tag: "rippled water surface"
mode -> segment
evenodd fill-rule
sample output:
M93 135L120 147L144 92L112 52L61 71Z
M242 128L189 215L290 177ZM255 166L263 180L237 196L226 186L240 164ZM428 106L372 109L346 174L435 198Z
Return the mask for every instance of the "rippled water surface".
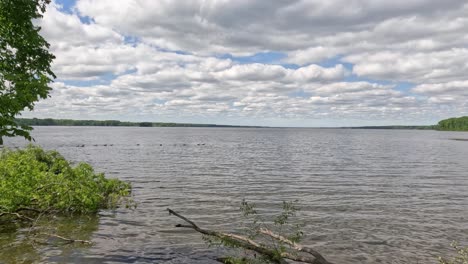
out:
M7 227L0 228L0 252L0 263L15 259L34 259L38 262L79 263L215 263L212 259L219 251L205 246L198 233L173 228L177 220L164 210L170 207L193 219L202 226L223 230L231 230L239 220L238 207L243 198L256 203L267 210L273 210L284 200L298 199L302 209L298 217L306 224L304 244L313 246L334 263L436 263L436 256L448 253L451 240L457 240L462 244L468 244L468 142L451 140L455 138L468 138L468 133L460 133L429 131L321 129L175 128L41 127L37 127L33 134L37 143L47 149L57 149L69 160L89 162L110 177L116 177L132 183L138 208L132 211L123 209L100 213L99 218L80 222L89 226L87 235L94 246L43 247L31 252L18 248L11 250L5 245L16 243L22 235L20 230L9 232ZM21 139L9 139L5 144L10 147L25 145Z

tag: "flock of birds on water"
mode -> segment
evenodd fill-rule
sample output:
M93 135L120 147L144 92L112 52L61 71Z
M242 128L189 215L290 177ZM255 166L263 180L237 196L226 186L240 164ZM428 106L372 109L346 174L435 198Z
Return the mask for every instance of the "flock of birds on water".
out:
M93 144L92 146L96 147L101 146L107 147L114 146L114 144ZM187 146L190 144L185 144L186 143L182 144L171 144L174 146ZM87 146L84 144L79 144L75 146L78 147L82 147L80 148ZM200 146L204 146L207 144L203 143L198 143L195 145ZM136 146L140 146L140 144L136 144ZM163 146L163 144L159 144L159 146Z

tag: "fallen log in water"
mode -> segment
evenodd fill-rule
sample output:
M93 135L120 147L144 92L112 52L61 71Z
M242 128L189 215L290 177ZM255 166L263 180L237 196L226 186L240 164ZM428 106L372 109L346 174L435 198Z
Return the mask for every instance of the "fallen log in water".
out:
M304 263L323 264L333 264L325 259L322 255L313 249L296 243L288 239L265 228L259 229L259 232L271 238L284 244L289 245L289 249L285 251L278 251L278 249L255 241L247 237L235 234L215 231L207 229L201 228L192 221L178 213L168 208L169 213L183 220L189 224L177 224L176 227L189 228L194 230L204 235L217 238L232 245L258 253L273 263L283 264L288 263L288 260Z

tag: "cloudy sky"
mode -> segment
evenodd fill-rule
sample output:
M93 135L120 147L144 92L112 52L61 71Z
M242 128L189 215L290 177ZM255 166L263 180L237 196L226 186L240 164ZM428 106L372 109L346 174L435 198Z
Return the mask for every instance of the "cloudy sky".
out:
M23 116L87 119L113 119L135 121L161 121L278 126L344 126L353 125L432 124L443 118L468 114L468 2L463 0L254 0L57 0L49 6L42 22L42 35L50 42L52 52L57 56L52 67L57 76L51 98L38 103L35 111Z

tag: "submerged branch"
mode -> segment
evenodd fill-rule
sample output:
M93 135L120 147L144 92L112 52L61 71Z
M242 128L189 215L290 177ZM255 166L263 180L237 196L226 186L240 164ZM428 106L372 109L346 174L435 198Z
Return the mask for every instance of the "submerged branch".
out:
M18 213L19 212L2 212L4 211L0 212L0 217L9 215L14 217L20 220L34 221L35 219L29 217Z
M90 245L92 244L92 242L87 240L73 239L64 237L59 235L46 233L39 233L39 235L42 235L56 238L64 241L68 244L74 243L78 243Z
M177 224L175 227L190 228L202 234L214 237L235 245L258 253L262 255L274 263L282 264L287 263L286 259L304 263L323 264L333 264L327 261L321 254L314 250L295 243L292 241L269 230L264 228L260 229L260 232L282 242L291 246L292 252L278 252L275 248L271 248L246 237L240 235L215 231L201 228L192 221L172 210L168 208L169 213L185 221L190 225ZM312 255L310 256L304 256L303 252Z
M313 249L296 243L278 234L273 233L272 231L265 228L261 228L260 227L259 232L263 234L271 237L279 241L289 245L295 250L306 253L310 254L316 258L315 262L313 263L322 264L332 264L326 260L321 254Z

